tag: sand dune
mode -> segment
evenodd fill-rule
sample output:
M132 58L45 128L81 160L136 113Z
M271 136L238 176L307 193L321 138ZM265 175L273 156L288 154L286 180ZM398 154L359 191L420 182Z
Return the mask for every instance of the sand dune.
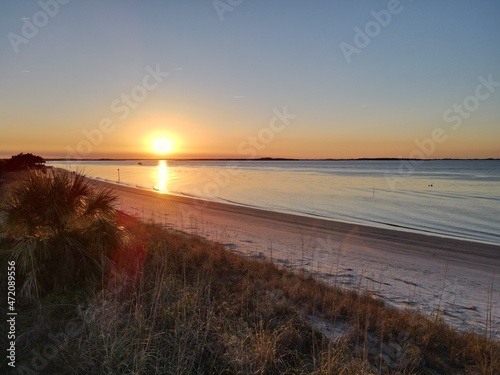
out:
M470 329L480 332L488 331L500 338L500 246L350 224L199 200L186 197L163 194L95 180L95 185L111 187L119 197L119 208L125 212L145 220L150 220L169 228L173 228L220 242L230 249L252 257L266 257L283 266L295 269L305 269L316 274L326 282L344 287L368 290L388 303L401 308L415 309L429 315L438 314L451 324L461 329Z

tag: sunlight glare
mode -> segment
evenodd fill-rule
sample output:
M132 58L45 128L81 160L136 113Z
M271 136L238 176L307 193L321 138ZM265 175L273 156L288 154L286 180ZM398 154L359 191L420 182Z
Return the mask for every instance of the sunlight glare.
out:
M156 186L154 186L154 190L162 192L166 192L167 190L168 174L167 162L164 160L160 160L158 161L157 172L157 178L158 182Z
M172 151L174 145L172 140L168 138L164 137L157 137L159 138L155 138L152 142L152 148L155 153L160 154L166 154Z

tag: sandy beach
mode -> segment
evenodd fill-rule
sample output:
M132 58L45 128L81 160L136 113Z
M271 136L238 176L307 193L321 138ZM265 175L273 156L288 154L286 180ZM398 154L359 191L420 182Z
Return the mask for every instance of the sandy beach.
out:
M427 315L438 315L457 328L491 333L495 338L500 336L500 246L338 222L199 200L186 197L157 193L153 191L93 180L96 186L112 188L119 198L119 209L138 218L219 242L231 250L252 257L269 258L281 266L296 270L304 269L315 274L327 283L349 288L367 290L393 306L419 311Z

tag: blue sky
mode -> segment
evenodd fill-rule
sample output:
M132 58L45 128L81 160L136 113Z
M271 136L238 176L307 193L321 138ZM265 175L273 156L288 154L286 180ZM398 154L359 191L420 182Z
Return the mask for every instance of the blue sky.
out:
M415 141L430 138L434 128L444 129L447 136L427 157L500 157L500 86L463 116L458 130L443 120L443 114L475 93L481 77L500 83L500 1L283 1L130 1L57 0L27 1L5 0L0 4L0 127L0 157L19 152L35 152L47 157L64 156L71 151L81 157L147 157L151 151L149 145L153 137L165 136L175 140L174 157L248 157L240 150L254 147L254 156L322 158L333 157L406 157L418 148ZM122 119L111 108L112 103L142 84L148 66L170 74ZM386 25L379 25L366 47L358 48L355 42L356 28L365 32L368 24L375 31L373 12L392 15ZM276 109L296 116L269 137L269 126ZM34 36L13 48L13 34L24 39L23 27L36 20L41 25ZM113 131L96 136L102 119L113 121ZM359 49L348 62L340 46L343 42ZM44 20L44 9L57 9ZM248 137L256 137L259 143L252 147ZM96 135L92 140L84 132ZM220 9L229 9L220 16Z

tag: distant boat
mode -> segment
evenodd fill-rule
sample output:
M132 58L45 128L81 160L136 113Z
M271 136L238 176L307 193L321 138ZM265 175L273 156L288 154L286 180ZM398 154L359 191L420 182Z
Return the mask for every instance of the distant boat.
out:
M138 162L138 165L143 165L143 163L142 162Z

